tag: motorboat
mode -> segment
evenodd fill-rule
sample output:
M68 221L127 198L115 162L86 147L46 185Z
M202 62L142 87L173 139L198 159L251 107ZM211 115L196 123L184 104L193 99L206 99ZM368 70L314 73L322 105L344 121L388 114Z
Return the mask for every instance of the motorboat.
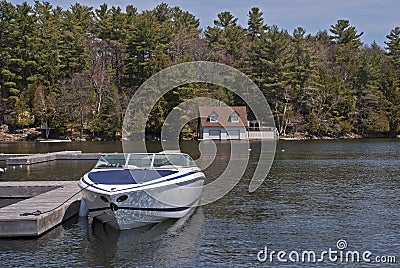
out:
M199 202L204 184L205 176L189 155L176 151L165 151L158 153L143 153L105 154L101 155L95 167L80 179L79 184L82 190L82 196L88 211L88 216L121 230L135 228L158 223L171 218L182 218L192 210Z
M70 138L66 138L68 139L47 139L39 140L40 143L59 143L72 142Z

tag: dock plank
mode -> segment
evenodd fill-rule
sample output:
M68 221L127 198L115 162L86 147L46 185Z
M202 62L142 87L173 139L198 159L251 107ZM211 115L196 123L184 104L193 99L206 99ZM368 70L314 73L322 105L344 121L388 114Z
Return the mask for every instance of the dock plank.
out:
M26 188L30 186L35 187L54 187L56 188L43 193L8 206L0 208L0 237L33 237L38 236L79 213L79 209L81 197L80 190L77 181L65 182L54 182L45 181L41 182L4 182L0 183L0 189L3 187L11 188L13 187L17 189L19 187ZM52 211L36 216L32 215L24 216L20 214L33 212L39 210L43 212L51 210Z
M29 165L58 160L98 160L101 154L102 153L83 153L80 151L62 151L58 152L55 152L39 154L0 154L0 161L6 161L6 165L16 166L17 165Z

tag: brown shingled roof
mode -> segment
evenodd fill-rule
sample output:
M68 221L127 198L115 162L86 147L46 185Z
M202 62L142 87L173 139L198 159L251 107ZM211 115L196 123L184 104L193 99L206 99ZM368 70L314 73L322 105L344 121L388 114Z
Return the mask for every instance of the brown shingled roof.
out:
M204 107L199 107L199 111L201 120L201 125L204 127L246 127L248 126L246 106L202 106ZM206 120L214 111L218 116L218 122L210 122ZM235 111L239 116L239 122L229 122L229 118Z

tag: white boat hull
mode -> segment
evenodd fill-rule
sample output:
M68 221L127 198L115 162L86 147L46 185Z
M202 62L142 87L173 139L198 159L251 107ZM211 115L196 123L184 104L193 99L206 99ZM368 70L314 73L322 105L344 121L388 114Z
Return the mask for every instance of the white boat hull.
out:
M45 140L39 140L40 143L58 143L73 142L69 139L65 140L57 139L49 139Z
M104 185L98 184L92 185L92 183L87 177L80 181L80 185L83 189L82 194L89 212L89 216L108 224L117 229L121 230L135 228L150 224L158 223L171 218L182 218L192 210L199 202L204 181L204 174L201 172L180 172L172 176L172 180L158 183L143 184L119 185Z

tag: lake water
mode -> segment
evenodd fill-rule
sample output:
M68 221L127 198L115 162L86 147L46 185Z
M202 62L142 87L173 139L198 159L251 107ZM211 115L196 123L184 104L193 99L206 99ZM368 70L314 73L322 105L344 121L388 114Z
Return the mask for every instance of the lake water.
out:
M260 143L252 142L251 160L244 177L228 195L216 202L199 208L189 218L176 221L169 221L158 225L149 230L131 230L119 232L96 222L89 222L84 218L74 218L37 239L0 239L0 267L12 266L19 267L44 266L57 267L61 266L152 267L178 266L183 267L252 267L257 266L318 267L325 266L376 267L398 267L400 260L400 139L378 140L279 141L275 160L267 179L254 194L247 191L250 177L257 163L257 149ZM77 180L94 165L93 161L59 161L25 167L8 168L1 180ZM314 264L291 261L288 256L289 252L314 251L319 254L330 249L338 251L336 258L340 253L336 243L341 239L347 241L347 248L340 251L372 252L372 261L376 257L395 256L398 264L366 263L346 263L341 259L331 262L326 255L323 263ZM121 151L120 143L113 142L90 142L63 144L0 143L0 153L21 153L66 150L81 150L85 152L110 152ZM217 177L226 164L228 143L220 143L218 147L218 153L214 164L205 171L208 179ZM264 262L259 262L258 257L262 258L265 247L270 251L285 251L287 263L279 261L276 254ZM197 154L196 143L185 143L185 150Z

